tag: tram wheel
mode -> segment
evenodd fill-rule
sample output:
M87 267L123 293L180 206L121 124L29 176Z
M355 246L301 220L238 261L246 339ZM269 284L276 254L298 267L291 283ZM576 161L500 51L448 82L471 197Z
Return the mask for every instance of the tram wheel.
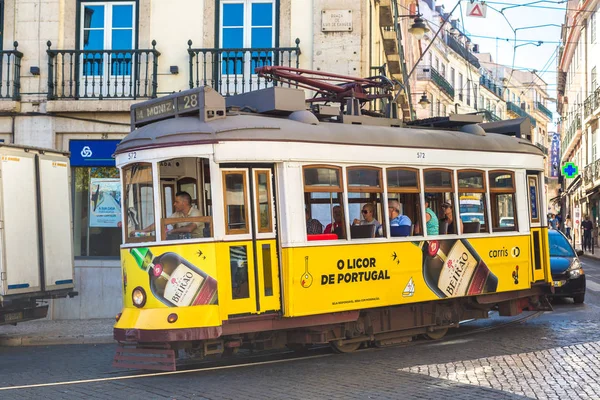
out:
M229 357L233 356L237 354L239 349L238 347L225 347L223 350L222 354L221 352L222 357Z
M448 328L443 328L445 329L441 329L430 332L425 333L424 336L428 339L433 340L437 340L442 338L447 334L448 330Z
M341 344L337 341L332 341L330 343L334 351L338 353L350 353L355 351L361 346L362 342L349 343Z

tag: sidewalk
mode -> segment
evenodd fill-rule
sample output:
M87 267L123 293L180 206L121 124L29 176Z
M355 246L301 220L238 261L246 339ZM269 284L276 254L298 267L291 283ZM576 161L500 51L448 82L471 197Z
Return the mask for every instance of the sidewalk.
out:
M91 320L62 320L58 321L48 320L37 320L20 323L16 326L10 325L4 325L0 326L0 346L27 346L48 345L71 344L88 344L115 343L113 337L113 331L114 319L93 319Z

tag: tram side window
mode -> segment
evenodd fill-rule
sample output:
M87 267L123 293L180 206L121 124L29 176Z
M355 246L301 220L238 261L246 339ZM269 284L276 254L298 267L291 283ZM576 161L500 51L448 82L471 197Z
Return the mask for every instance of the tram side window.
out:
M306 224L307 240L333 240L346 238L346 232L345 221L343 211L343 192L341 168L333 166L305 166L303 170Z
M485 180L483 171L473 170L462 170L458 172L459 209L461 229L463 233L469 234L470 233L489 232L487 221L486 192Z
M226 225L226 235L239 234L249 234L248 217L248 210L246 206L248 204L247 189L247 176L246 171L227 170L223 172L225 213Z
M492 226L495 231L518 231L516 212L515 193L514 174L510 171L489 171L490 192L492 211Z
M424 171L425 209L426 224L425 229L427 235L450 234L457 234L455 209L452 204L452 194L454 190L453 177L452 171L443 169L429 169Z
M423 231L421 225L420 188L418 170L405 168L388 168L386 171L388 194L388 214L390 221L390 233L392 237L399 236L410 236Z
M127 223L125 227L125 243L133 243L151 241L156 239L154 220L154 197L153 186L152 165L149 163L137 163L128 165L123 168L123 185L125 189L124 203L126 207Z
M164 160L158 163L162 203L161 230L163 240L181 240L213 237L213 225L211 213L212 209L210 201L210 177L209 162L208 158L186 157Z
M384 225L382 222L385 217L382 207L382 202L383 190L381 169L370 167L351 167L347 169L349 214L351 221L350 235L353 239L381 237L385 236Z

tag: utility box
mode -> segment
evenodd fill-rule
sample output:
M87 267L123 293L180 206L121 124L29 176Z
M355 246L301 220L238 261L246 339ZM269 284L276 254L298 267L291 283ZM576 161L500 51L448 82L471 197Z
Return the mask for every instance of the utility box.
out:
M39 148L0 144L0 324L21 322L27 320L46 317L47 305L40 305L39 300L77 295L74 291L74 267L69 157L67 153Z

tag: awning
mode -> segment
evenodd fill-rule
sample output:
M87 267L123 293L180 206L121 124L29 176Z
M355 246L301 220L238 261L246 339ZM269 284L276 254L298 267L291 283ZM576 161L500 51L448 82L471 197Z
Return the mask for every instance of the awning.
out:
M565 191L566 192L570 194L580 186L582 180L580 175L579 174L567 188Z

